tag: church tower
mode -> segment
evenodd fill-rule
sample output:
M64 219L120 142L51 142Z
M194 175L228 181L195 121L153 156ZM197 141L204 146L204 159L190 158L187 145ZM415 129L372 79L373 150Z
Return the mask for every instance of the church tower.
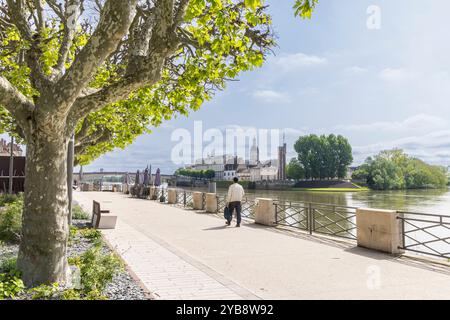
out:
M250 150L250 165L257 165L259 161L259 149L257 145L256 138L253 139L253 144Z

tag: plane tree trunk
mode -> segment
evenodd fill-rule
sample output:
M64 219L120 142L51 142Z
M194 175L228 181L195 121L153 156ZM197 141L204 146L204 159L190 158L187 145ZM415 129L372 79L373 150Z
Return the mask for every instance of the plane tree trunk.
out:
M68 137L56 133L52 135L44 134L35 134L27 140L25 194L23 216L22 241L21 241L18 259L18 267L22 271L24 283L28 286L34 286L44 283L51 283L56 282L64 284L70 281L70 271L66 257L68 234L69 234L68 217L67 168L67 153Z

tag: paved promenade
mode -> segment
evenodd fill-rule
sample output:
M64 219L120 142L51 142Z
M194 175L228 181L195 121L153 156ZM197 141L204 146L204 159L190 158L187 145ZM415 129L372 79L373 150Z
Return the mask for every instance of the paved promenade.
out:
M92 211L92 200L100 201L101 206L119 217L116 229L103 231L106 238L118 251L147 289L160 299L450 299L450 267L438 264L430 264L406 257L398 258L356 247L355 243L306 235L298 231L292 232L260 226L244 221L241 228L225 227L223 220L214 215L203 214L148 200L134 199L124 194L103 192L75 192L74 197L86 210Z

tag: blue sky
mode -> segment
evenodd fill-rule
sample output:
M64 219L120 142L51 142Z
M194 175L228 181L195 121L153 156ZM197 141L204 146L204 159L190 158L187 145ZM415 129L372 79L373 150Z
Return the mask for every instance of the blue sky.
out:
M414 0L341 0L321 1L312 19L305 21L294 17L292 9L293 0L269 0L278 46L262 68L241 75L238 82L230 83L225 91L217 94L213 100L189 116L176 118L153 130L152 134L142 136L124 150L117 150L103 156L84 169L87 170L137 170L151 163L153 168L160 167L166 174L179 167L171 161L171 150L177 144L171 140L171 133L179 127L193 131L193 121L203 121L203 127L222 129L235 126L285 130L289 156L294 156L292 145L299 135L313 133L319 134L328 133L342 134L348 138L353 147L355 164L360 164L366 157L384 149L398 147L431 163L450 165L450 43L448 39L450 2L443 0L424 1ZM380 30L367 29L368 9L373 4L381 9Z

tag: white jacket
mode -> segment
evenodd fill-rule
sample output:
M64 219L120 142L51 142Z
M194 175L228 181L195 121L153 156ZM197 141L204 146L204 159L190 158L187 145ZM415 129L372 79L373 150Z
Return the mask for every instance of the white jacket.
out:
M245 193L243 188L240 184L236 183L234 183L229 187L228 192L227 200L228 204L230 202L242 201L243 197Z

